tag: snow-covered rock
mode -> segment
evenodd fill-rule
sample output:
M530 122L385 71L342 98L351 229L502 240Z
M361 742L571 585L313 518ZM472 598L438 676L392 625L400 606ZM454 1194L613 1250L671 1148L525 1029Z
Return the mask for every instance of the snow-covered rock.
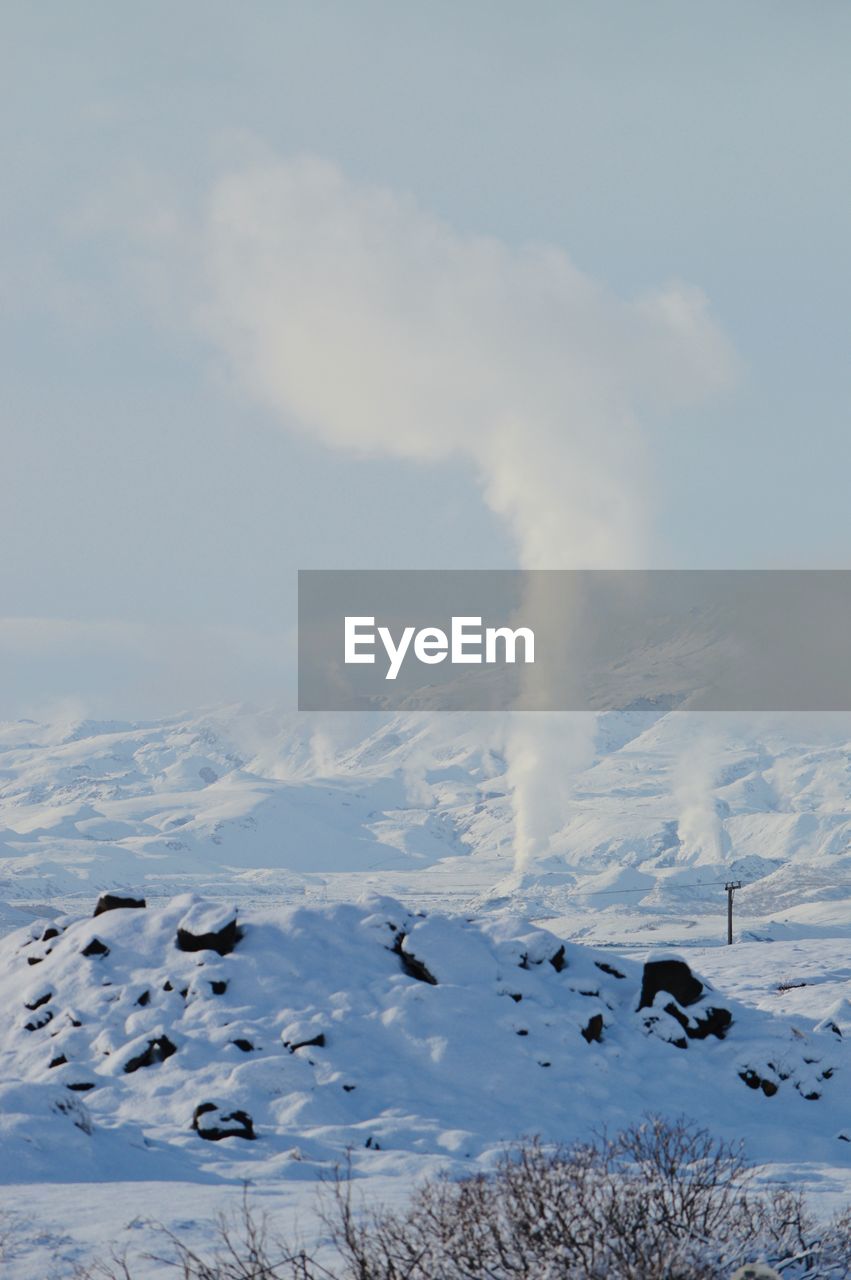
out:
M477 1159L526 1133L564 1140L587 1133L594 1123L621 1124L649 1110L691 1115L730 1135L749 1134L754 1155L846 1161L851 1149L836 1136L849 1127L846 1042L832 1027L770 1014L726 999L674 955L640 964L560 939L507 913L471 918L412 912L393 899L376 898L357 904L241 912L234 948L180 949L181 931L215 942L237 920L233 910L181 896L165 904L29 925L0 941L0 1071L11 1092L0 1097L0 1179L21 1181L21 1167L47 1170L53 1160L87 1178L98 1158L92 1143L123 1144L137 1177L159 1177L164 1161L174 1157L225 1176L293 1175L293 1152L298 1151L299 1175L341 1161L347 1149L384 1158L448 1155L457 1160Z

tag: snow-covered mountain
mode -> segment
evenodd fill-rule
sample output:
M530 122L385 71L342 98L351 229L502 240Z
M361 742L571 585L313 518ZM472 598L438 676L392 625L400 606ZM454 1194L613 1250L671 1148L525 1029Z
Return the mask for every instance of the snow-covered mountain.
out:
M472 903L502 899L536 917L561 919L570 931L597 941L640 941L657 934L678 942L718 935L723 926L725 879L744 881L736 900L737 927L778 937L818 929L851 930L851 765L848 721L750 720L747 727L728 718L637 709L582 719L582 750L562 744L549 719L541 791L560 788L558 803L547 804L545 837L522 867L516 864L517 796L510 735L497 717L448 714L313 718L233 710L154 723L7 724L0 729L0 897L7 926L23 921L34 903L60 908L107 888L135 885L153 897L186 890L251 898L349 899L366 888L393 891L408 900L462 910Z
M88 722L55 727L22 722L0 728L0 895L11 902L65 898L128 882L162 893L175 884L203 884L208 891L235 885L245 894L286 894L323 886L327 876L430 867L447 857L496 848L494 832L510 830L510 808L502 782L505 764L477 742L472 729L437 744L427 721L396 721L351 736L350 725L238 713L138 725Z

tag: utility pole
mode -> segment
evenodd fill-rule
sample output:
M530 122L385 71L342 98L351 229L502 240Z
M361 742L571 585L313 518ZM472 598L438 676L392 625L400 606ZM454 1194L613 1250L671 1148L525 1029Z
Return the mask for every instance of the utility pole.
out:
M728 945L733 945L733 896L735 890L742 887L742 881L726 882L725 889L727 893L727 917L728 921L727 938Z

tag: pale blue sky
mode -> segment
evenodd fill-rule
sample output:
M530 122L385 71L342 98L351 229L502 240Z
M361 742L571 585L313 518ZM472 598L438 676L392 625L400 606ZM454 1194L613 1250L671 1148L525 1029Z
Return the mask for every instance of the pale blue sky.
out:
M166 191L191 204L228 168L233 133L255 135L283 159L311 152L340 167L349 181L405 192L461 235L486 233L513 249L530 242L556 245L586 274L626 299L680 280L699 287L740 362L736 384L696 407L644 419L650 564L701 567L849 565L849 401L851 10L846 3L533 3L151 3L77 2L6 5L0 47L3 187L0 298L3 362L0 619L63 619L62 626L0 623L0 715L42 710L67 695L97 714L138 715L222 697L273 697L285 689L297 567L512 566L517 560L510 532L485 505L472 463L354 458L283 426L272 410L231 386L219 352L200 331L152 306L144 278L149 266L130 233L91 214L130 190ZM255 641L214 639L237 626Z

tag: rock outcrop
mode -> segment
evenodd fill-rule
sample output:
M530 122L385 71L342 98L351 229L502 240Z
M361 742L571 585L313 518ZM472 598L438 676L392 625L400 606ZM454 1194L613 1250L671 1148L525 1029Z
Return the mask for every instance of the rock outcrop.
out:
M195 1108L191 1127L203 1139L210 1141L218 1141L232 1137L236 1137L253 1141L256 1137L252 1117L245 1111L240 1108L225 1114L215 1103L205 1102Z
M146 899L108 893L103 893L98 899L93 915L94 919L107 912L119 909L145 909L146 905Z

